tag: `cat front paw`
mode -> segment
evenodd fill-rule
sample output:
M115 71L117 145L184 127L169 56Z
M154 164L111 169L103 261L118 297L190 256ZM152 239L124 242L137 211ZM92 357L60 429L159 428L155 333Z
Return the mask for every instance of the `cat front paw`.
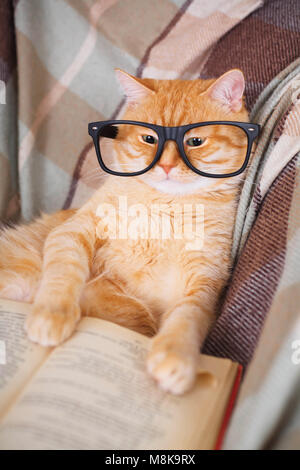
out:
M184 393L191 389L194 383L196 375L196 361L194 357L176 349L176 348L171 349L157 346L154 344L147 358L147 369L149 373L157 382L160 388L175 395L179 395Z
M28 316L27 316L25 324L25 329L30 340L43 346L56 346L71 336L80 317L80 308L76 305L56 305L36 303Z

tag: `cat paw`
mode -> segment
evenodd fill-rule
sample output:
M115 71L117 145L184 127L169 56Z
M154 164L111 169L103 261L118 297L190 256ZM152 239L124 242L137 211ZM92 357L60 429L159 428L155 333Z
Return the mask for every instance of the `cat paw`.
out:
M149 373L156 381L161 389L176 395L182 394L191 389L191 388L194 383L196 375L196 362L192 357L180 352L164 350L163 348L154 348L149 353L147 361L147 369Z
M57 305L57 307L48 305L34 304L32 312L27 316L25 324L25 329L30 340L43 346L55 346L61 343L69 337L70 337L73 332L80 317L80 307L75 305L67 309Z

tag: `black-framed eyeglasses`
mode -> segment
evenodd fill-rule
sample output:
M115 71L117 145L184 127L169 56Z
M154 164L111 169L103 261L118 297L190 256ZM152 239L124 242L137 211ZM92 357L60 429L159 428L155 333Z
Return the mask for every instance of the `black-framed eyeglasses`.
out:
M149 171L160 160L167 141L171 140L176 142L181 158L190 169L199 175L216 178L224 178L238 175L246 169L250 156L253 143L255 139L259 134L260 128L259 124L230 121L217 121L201 122L173 127L162 126L144 122L125 120L108 120L89 123L88 130L93 139L98 160L101 168L108 173L119 176L137 176Z

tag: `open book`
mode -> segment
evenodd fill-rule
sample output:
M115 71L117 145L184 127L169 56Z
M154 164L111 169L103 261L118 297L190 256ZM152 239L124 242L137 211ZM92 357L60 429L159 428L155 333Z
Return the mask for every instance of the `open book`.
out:
M133 331L103 320L85 317L79 322L76 331L68 341L56 348L45 348L28 341L24 332L24 319L32 305L0 299L0 449L85 449L128 450L149 449L210 449L219 447L238 387L241 367L229 360L199 354L199 373L194 389L182 396L174 396L159 389L145 370L145 359L149 345L149 338Z

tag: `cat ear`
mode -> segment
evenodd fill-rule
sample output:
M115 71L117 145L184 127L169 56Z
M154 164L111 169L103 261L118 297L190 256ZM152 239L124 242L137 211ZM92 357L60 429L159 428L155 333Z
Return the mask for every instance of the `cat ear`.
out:
M120 69L115 69L115 73L120 84L122 88L125 93L127 100L128 104L135 104L139 102L148 96L156 94L155 92L142 83L136 78L125 72Z
M231 111L236 112L240 111L243 103L242 99L245 87L245 82L243 73L238 69L233 69L224 74L219 78L207 89L205 93L212 99L218 101L222 104L228 107Z

